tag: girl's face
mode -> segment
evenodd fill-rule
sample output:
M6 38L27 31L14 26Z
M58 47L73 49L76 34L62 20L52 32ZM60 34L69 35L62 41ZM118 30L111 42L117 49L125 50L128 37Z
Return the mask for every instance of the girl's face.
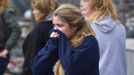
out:
M74 32L74 29L70 28L68 24L69 23L67 23L63 21L58 17L57 16L53 16L53 20L54 28L59 30L65 34L68 38L71 38Z
M84 19L88 19L89 16L94 13L95 9L93 9L93 7L90 3L81 1L80 4L81 8L80 6L81 10L81 14L86 18Z
M34 7L32 12L35 19L35 21L40 22L44 16L44 14L39 10L35 8Z

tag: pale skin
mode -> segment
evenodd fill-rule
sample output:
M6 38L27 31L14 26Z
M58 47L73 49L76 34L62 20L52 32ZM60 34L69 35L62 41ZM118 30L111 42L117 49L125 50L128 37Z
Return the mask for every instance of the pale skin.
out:
M75 30L75 28L73 28L73 29L69 27L68 23L64 22L57 16L53 16L53 21L54 29L57 29L62 32L69 38L71 38ZM56 32L52 32L50 36L50 37L55 38L55 37L59 37L59 34Z
M86 18L84 19L88 19L88 17L89 17L97 10L93 8L92 4L89 4L91 3L81 1L80 4L81 14Z
M44 17L44 13L42 13L39 9L35 8L34 7L32 13L34 17L36 22L40 22L43 17Z
M1 53L0 51L0 58L6 58L8 53L10 52L5 48Z

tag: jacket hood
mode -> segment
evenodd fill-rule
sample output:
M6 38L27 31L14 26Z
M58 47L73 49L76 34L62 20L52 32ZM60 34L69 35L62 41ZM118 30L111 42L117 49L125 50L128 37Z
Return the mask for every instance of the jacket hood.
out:
M103 32L110 32L114 29L116 25L116 21L115 21L111 18L113 17L107 16L103 17L102 19L95 21L92 22L93 24L94 25L100 30Z

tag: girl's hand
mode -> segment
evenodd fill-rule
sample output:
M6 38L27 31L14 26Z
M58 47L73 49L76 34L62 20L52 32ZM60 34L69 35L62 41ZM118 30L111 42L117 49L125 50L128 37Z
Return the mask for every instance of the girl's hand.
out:
M6 58L9 52L7 49L5 49L1 52L0 53L0 58L3 57L1 58Z
M52 32L50 36L52 38L58 38L59 36L60 35L56 32Z

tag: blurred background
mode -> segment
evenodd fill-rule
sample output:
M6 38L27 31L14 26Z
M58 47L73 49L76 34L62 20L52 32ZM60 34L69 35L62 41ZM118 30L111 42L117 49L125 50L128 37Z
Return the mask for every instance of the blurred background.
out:
M12 0L14 4L15 9L18 20L18 22L21 28L22 32L20 40L19 40L17 45L12 50L11 55L11 59L6 72L5 75L20 75L20 74L22 70L22 66L24 59L23 60L22 49L22 45L25 38L29 32L33 28L35 24L32 17L31 11L30 0ZM127 75L134 75L134 0L114 0L115 4L116 4L119 16L123 24L125 25L127 34L126 45L126 52L127 68ZM59 0L61 4L62 3L71 3L79 7L79 0Z

